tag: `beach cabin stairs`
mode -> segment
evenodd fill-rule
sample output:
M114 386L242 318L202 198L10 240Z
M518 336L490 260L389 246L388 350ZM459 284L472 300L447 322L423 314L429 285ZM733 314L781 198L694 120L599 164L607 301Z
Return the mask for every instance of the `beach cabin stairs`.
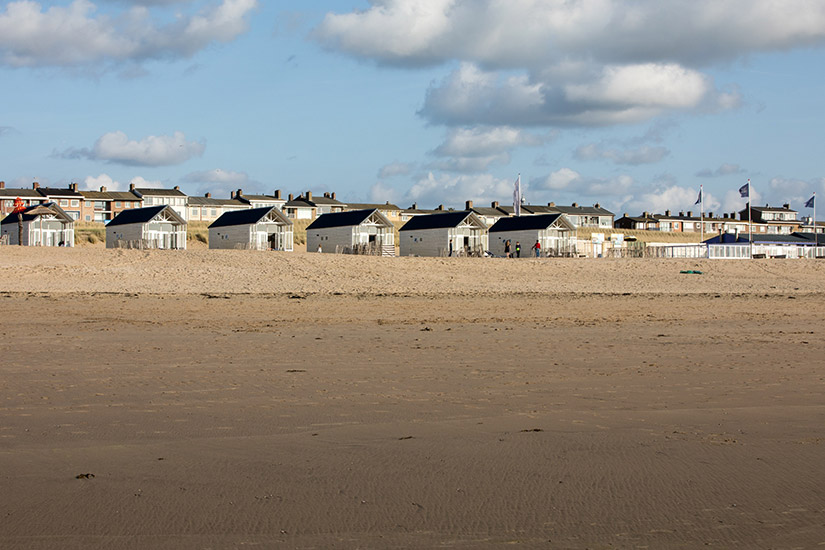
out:
M383 244L381 248L381 256L386 257L395 257L396 253L395 246L394 244Z

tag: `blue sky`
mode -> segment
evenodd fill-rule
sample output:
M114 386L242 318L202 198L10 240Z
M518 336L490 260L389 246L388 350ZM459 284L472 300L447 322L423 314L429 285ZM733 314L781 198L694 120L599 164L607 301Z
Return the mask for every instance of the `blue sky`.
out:
M815 191L825 196L825 73L825 2L798 0L577 0L375 0L369 1L153 0L87 0L36 2L23 0L0 4L0 178L9 187L79 183L82 188L179 185L186 193L228 197L231 189L265 193L336 192L343 201L460 206L464 200L512 202L512 184L520 172L528 203L601 204L617 213L693 209L700 184L705 187L706 211L731 212L745 205L736 190L750 177L756 204L790 204L807 216L802 204Z

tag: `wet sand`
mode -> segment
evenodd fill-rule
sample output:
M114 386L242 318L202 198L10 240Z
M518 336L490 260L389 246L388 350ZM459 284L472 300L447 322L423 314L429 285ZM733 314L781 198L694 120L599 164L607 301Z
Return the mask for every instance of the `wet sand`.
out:
M180 253L90 250L58 250L58 255L0 248L0 487L0 548L219 548L283 546L289 548L497 548L506 544L549 548L812 548L825 544L825 282L822 263L797 261L720 262L553 260L392 259L202 251ZM679 274L699 267L704 275Z

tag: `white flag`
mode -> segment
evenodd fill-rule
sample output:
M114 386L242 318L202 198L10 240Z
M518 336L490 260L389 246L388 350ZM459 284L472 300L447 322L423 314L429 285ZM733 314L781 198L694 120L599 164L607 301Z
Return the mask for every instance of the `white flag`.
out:
M521 212L521 191L520 174L519 174L515 183L513 199L514 203L514 212L515 216L520 216Z

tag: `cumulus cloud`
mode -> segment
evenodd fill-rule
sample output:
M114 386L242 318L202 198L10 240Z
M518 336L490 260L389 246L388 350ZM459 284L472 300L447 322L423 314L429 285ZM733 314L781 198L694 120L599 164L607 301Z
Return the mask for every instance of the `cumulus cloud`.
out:
M97 69L122 62L141 62L152 59L167 59L188 58L212 44L230 42L247 30L249 16L257 4L257 0L223 0L195 13L186 15L179 13L171 21L157 21L152 18L156 14L152 7L191 2L177 2L158 0L144 0L113 15L98 13L97 6L89 0L74 0L66 6L44 6L32 0L19 0L7 3L4 11L0 11L0 64L15 67L84 67Z
M698 212L699 206L695 204L698 195L696 189L682 187L677 185L660 187L636 193L633 198L622 205L623 209L631 215L638 215L643 212L661 214L668 210L679 209L685 211L690 210ZM706 213L719 209L720 203L712 194L704 192L704 205Z
M825 44L825 4L806 0L791 0L779 3L772 0L697 0L690 2L663 3L658 0L579 0L575 2L554 2L479 0L371 0L368 8L347 13L329 13L313 34L325 47L382 64L406 67L461 62L462 66L442 82L430 88L421 114L432 122L454 125L486 124L503 125L607 125L641 121L672 111L715 111L736 108L742 103L741 95L735 86L718 87L705 70L711 66L754 54Z
M384 166L379 170L378 177L382 179L385 179L408 174L412 172L413 167L410 163L394 162Z
M738 164L726 163L715 169L708 169L710 168L703 169L696 173L696 177L707 178L722 177L726 176L746 173L746 170L742 169Z
M531 180L531 185L535 190L561 192L573 192L579 195L597 197L619 196L627 193L634 184L634 180L631 176L622 174L609 178L585 177L578 172L568 168L563 168L551 173L547 176Z
M381 182L377 182L371 186L370 193L370 202L375 203L383 203L388 202L393 203L400 197L400 193L393 188Z
M472 200L480 204L497 200L505 200L513 194L513 181L500 179L488 174L468 175L435 174L431 172L417 180L405 195L407 199L432 206L441 204L463 208L465 200Z
M82 189L98 191L101 187L105 187L109 191L124 191L129 189L129 185L133 183L136 187L157 188L164 186L161 181L150 181L140 176L132 178L127 182L122 182L114 179L105 172L97 176L89 176L85 178L81 186Z
M247 173L224 170L219 169L192 172L184 176L181 181L185 183L197 184L198 194L211 193L215 198L224 197L229 198L230 192L239 189L243 189L245 193L257 193L263 191L263 184L252 180Z
M65 158L84 158L131 166L167 166L181 164L194 157L202 155L205 149L205 143L187 141L183 132L176 132L170 136L149 136L140 141L130 140L126 134L120 131L106 133L98 139L92 148L70 149L56 155Z
M435 156L441 158L428 166L432 169L455 172L470 173L486 171L492 164L508 164L510 160L510 151L521 146L538 146L553 138L552 134L544 136L537 135L518 129L510 127L475 127L471 128L459 128L450 130L444 142L431 152Z

